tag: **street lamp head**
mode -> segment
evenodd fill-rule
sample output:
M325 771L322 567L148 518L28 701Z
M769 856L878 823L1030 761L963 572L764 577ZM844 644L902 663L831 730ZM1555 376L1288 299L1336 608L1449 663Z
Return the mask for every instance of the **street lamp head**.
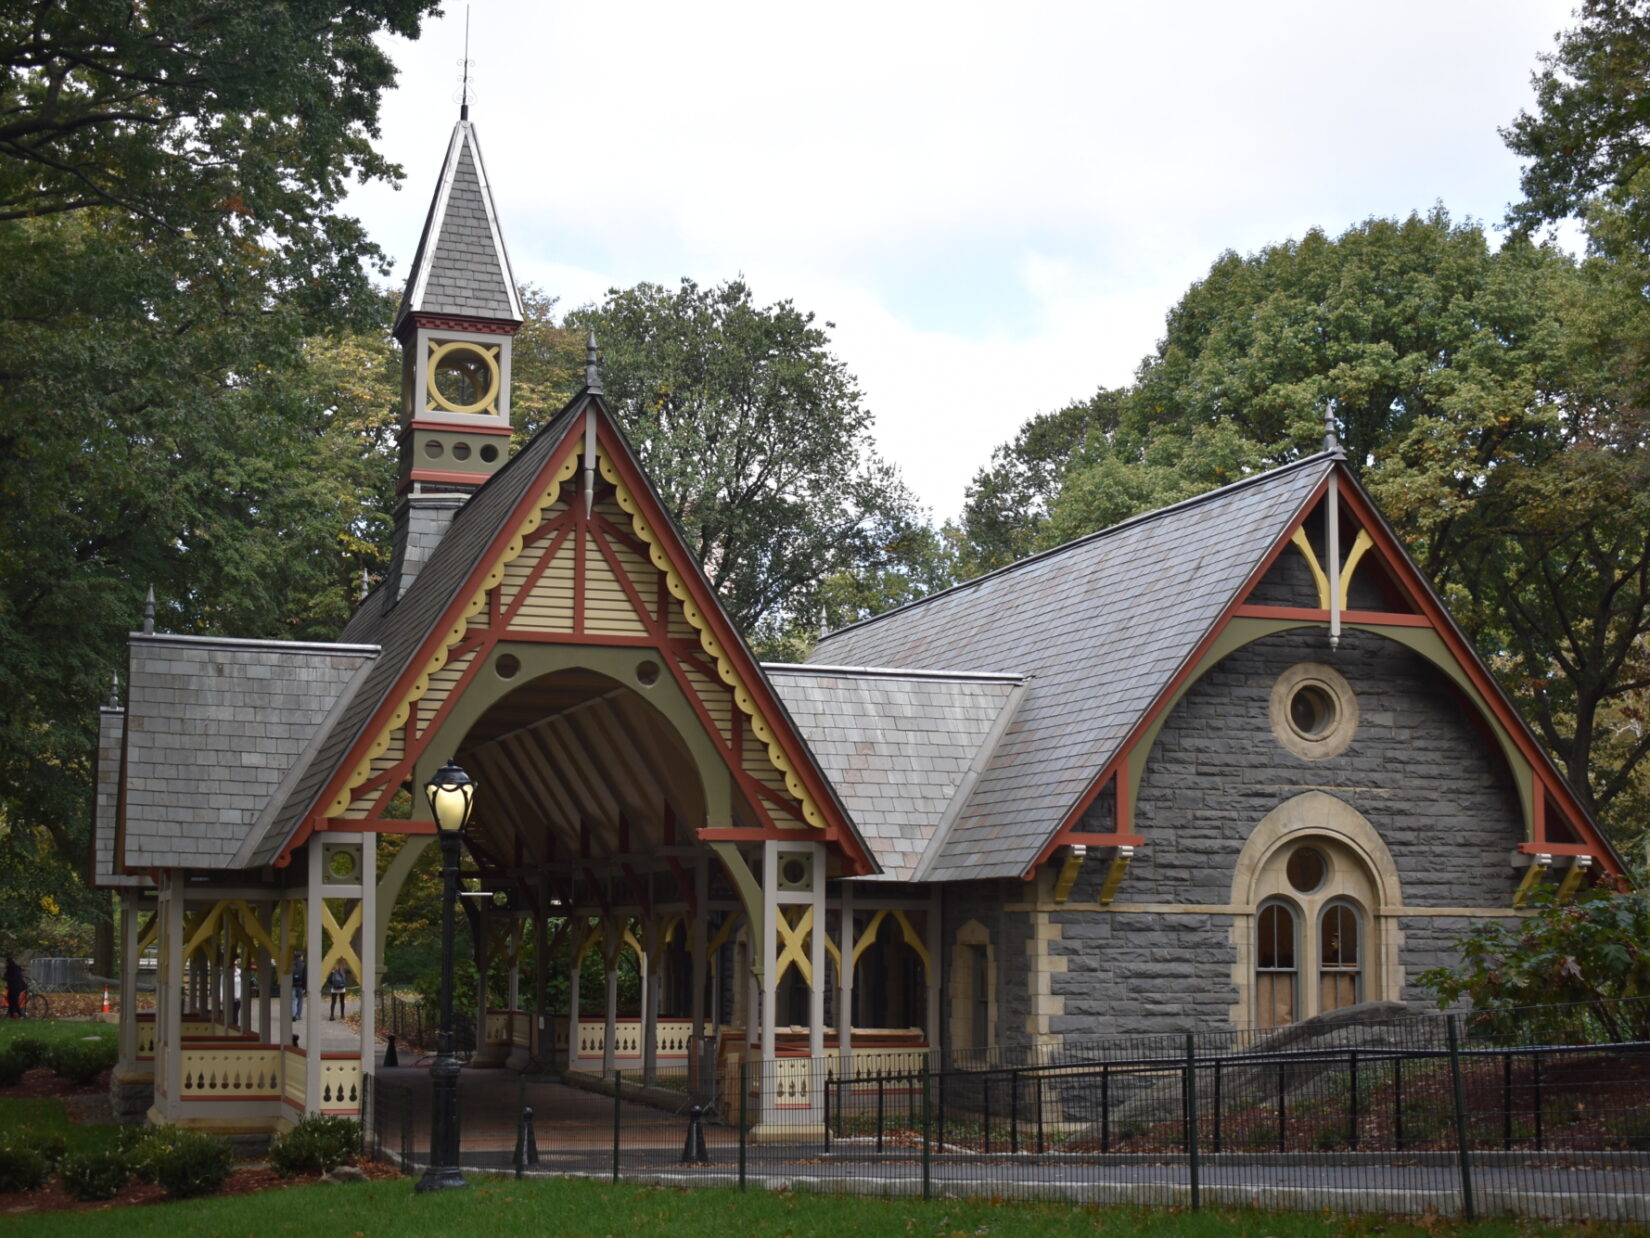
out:
M468 823L472 809L475 784L468 774L452 758L436 772L425 789L435 821L442 834L460 834Z

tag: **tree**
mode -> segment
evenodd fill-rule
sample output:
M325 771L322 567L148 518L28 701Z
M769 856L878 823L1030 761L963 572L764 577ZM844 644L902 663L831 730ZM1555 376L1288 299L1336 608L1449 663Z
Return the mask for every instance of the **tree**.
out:
M1531 76L1536 95L1535 112L1523 112L1501 133L1509 148L1527 160L1520 183L1525 199L1510 209L1509 222L1526 231L1545 223L1587 215L1592 207L1605 201L1627 210L1640 245L1650 245L1650 210L1645 173L1650 164L1650 37L1650 5L1643 0L1585 0L1576 11L1581 24L1557 36L1557 51L1540 56L1541 69Z
M1037 550L1071 457L1091 434L1108 435L1116 430L1123 391L1101 388L1088 401L1074 401L1056 412L1038 414L1025 423L1012 441L994 449L990 466L979 471L967 489L961 521L966 573L979 574L1010 564Z
M1437 211L1402 221L1372 220L1332 240L1320 232L1246 256L1224 254L1170 313L1165 336L1123 401L1116 430L1090 435L1074 453L1041 536L1054 543L1319 450L1329 409L1350 461L1572 781L1584 804L1626 842L1646 828L1630 811L1642 798L1650 747L1642 717L1650 627L1650 481L1646 473L1646 422L1626 343L1650 336L1636 269L1598 255L1581 264L1559 250L1516 239L1493 251L1479 229Z
M603 386L654 482L737 626L760 648L794 650L822 620L819 584L842 572L855 575L902 566L921 540L906 536L921 521L894 469L876 457L870 437L871 416L847 367L829 351L828 327L786 301L759 308L741 280L705 289L686 279L676 291L644 283L568 315L567 326L594 331L603 346Z
M394 75L376 34L414 35L434 0L250 4L242 0L90 1L73 5L35 0L0 13L0 321L0 872L27 874L32 898L0 907L0 931L25 946L39 915L88 916L94 910L73 876L84 864L95 721L150 582L162 598L162 630L264 636L331 635L346 610L384 501L384 466L372 440L349 437L351 367L372 364L333 333L369 323L381 334L384 307L369 285L372 250L356 223L336 213L347 179L394 173L370 148L381 93Z
M1574 1038L1621 1042L1650 1040L1650 895L1600 888L1585 892L1572 902L1559 902L1550 886L1532 896L1533 914L1523 919L1479 921L1457 943L1459 965L1429 970L1418 978L1444 1008L1467 1000L1490 1032L1518 1039L1546 1036L1555 1044Z

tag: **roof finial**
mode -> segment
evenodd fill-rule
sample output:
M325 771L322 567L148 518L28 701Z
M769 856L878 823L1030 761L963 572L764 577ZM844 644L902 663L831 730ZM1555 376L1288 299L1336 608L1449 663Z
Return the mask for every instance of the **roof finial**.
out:
M115 709L120 709L119 688L119 679L118 672L114 672L111 677L111 689L108 703L108 708Z
M155 592L152 584L150 584L147 591L143 612L143 619L142 630L143 634L153 634L155 630Z
M461 121L468 121L470 94L468 83L469 71L472 63L469 57L469 42L470 8L466 5L465 19L464 56L460 62L461 72L461 80L460 117Z
M1324 451L1339 459L1345 459L1345 452L1337 437L1335 403L1333 399L1327 401L1324 424Z
M602 393L602 386L598 362L598 348L595 332L591 330L587 333L586 349L585 386L588 391L598 394Z

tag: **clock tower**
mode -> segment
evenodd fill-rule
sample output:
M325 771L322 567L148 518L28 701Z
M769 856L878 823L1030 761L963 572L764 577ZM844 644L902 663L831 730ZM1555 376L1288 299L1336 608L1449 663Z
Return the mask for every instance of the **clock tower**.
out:
M393 330L403 352L399 487L393 563L384 596L386 608L399 600L464 500L502 466L509 455L511 347L524 315L497 217L479 143L466 107L453 132Z

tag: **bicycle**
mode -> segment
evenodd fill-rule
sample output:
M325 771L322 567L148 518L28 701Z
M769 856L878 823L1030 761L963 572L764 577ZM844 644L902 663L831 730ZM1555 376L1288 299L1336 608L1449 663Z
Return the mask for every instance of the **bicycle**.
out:
M25 977L23 987L18 996L18 1010L21 1018L50 1019L50 1003L45 994L36 988L31 978Z

